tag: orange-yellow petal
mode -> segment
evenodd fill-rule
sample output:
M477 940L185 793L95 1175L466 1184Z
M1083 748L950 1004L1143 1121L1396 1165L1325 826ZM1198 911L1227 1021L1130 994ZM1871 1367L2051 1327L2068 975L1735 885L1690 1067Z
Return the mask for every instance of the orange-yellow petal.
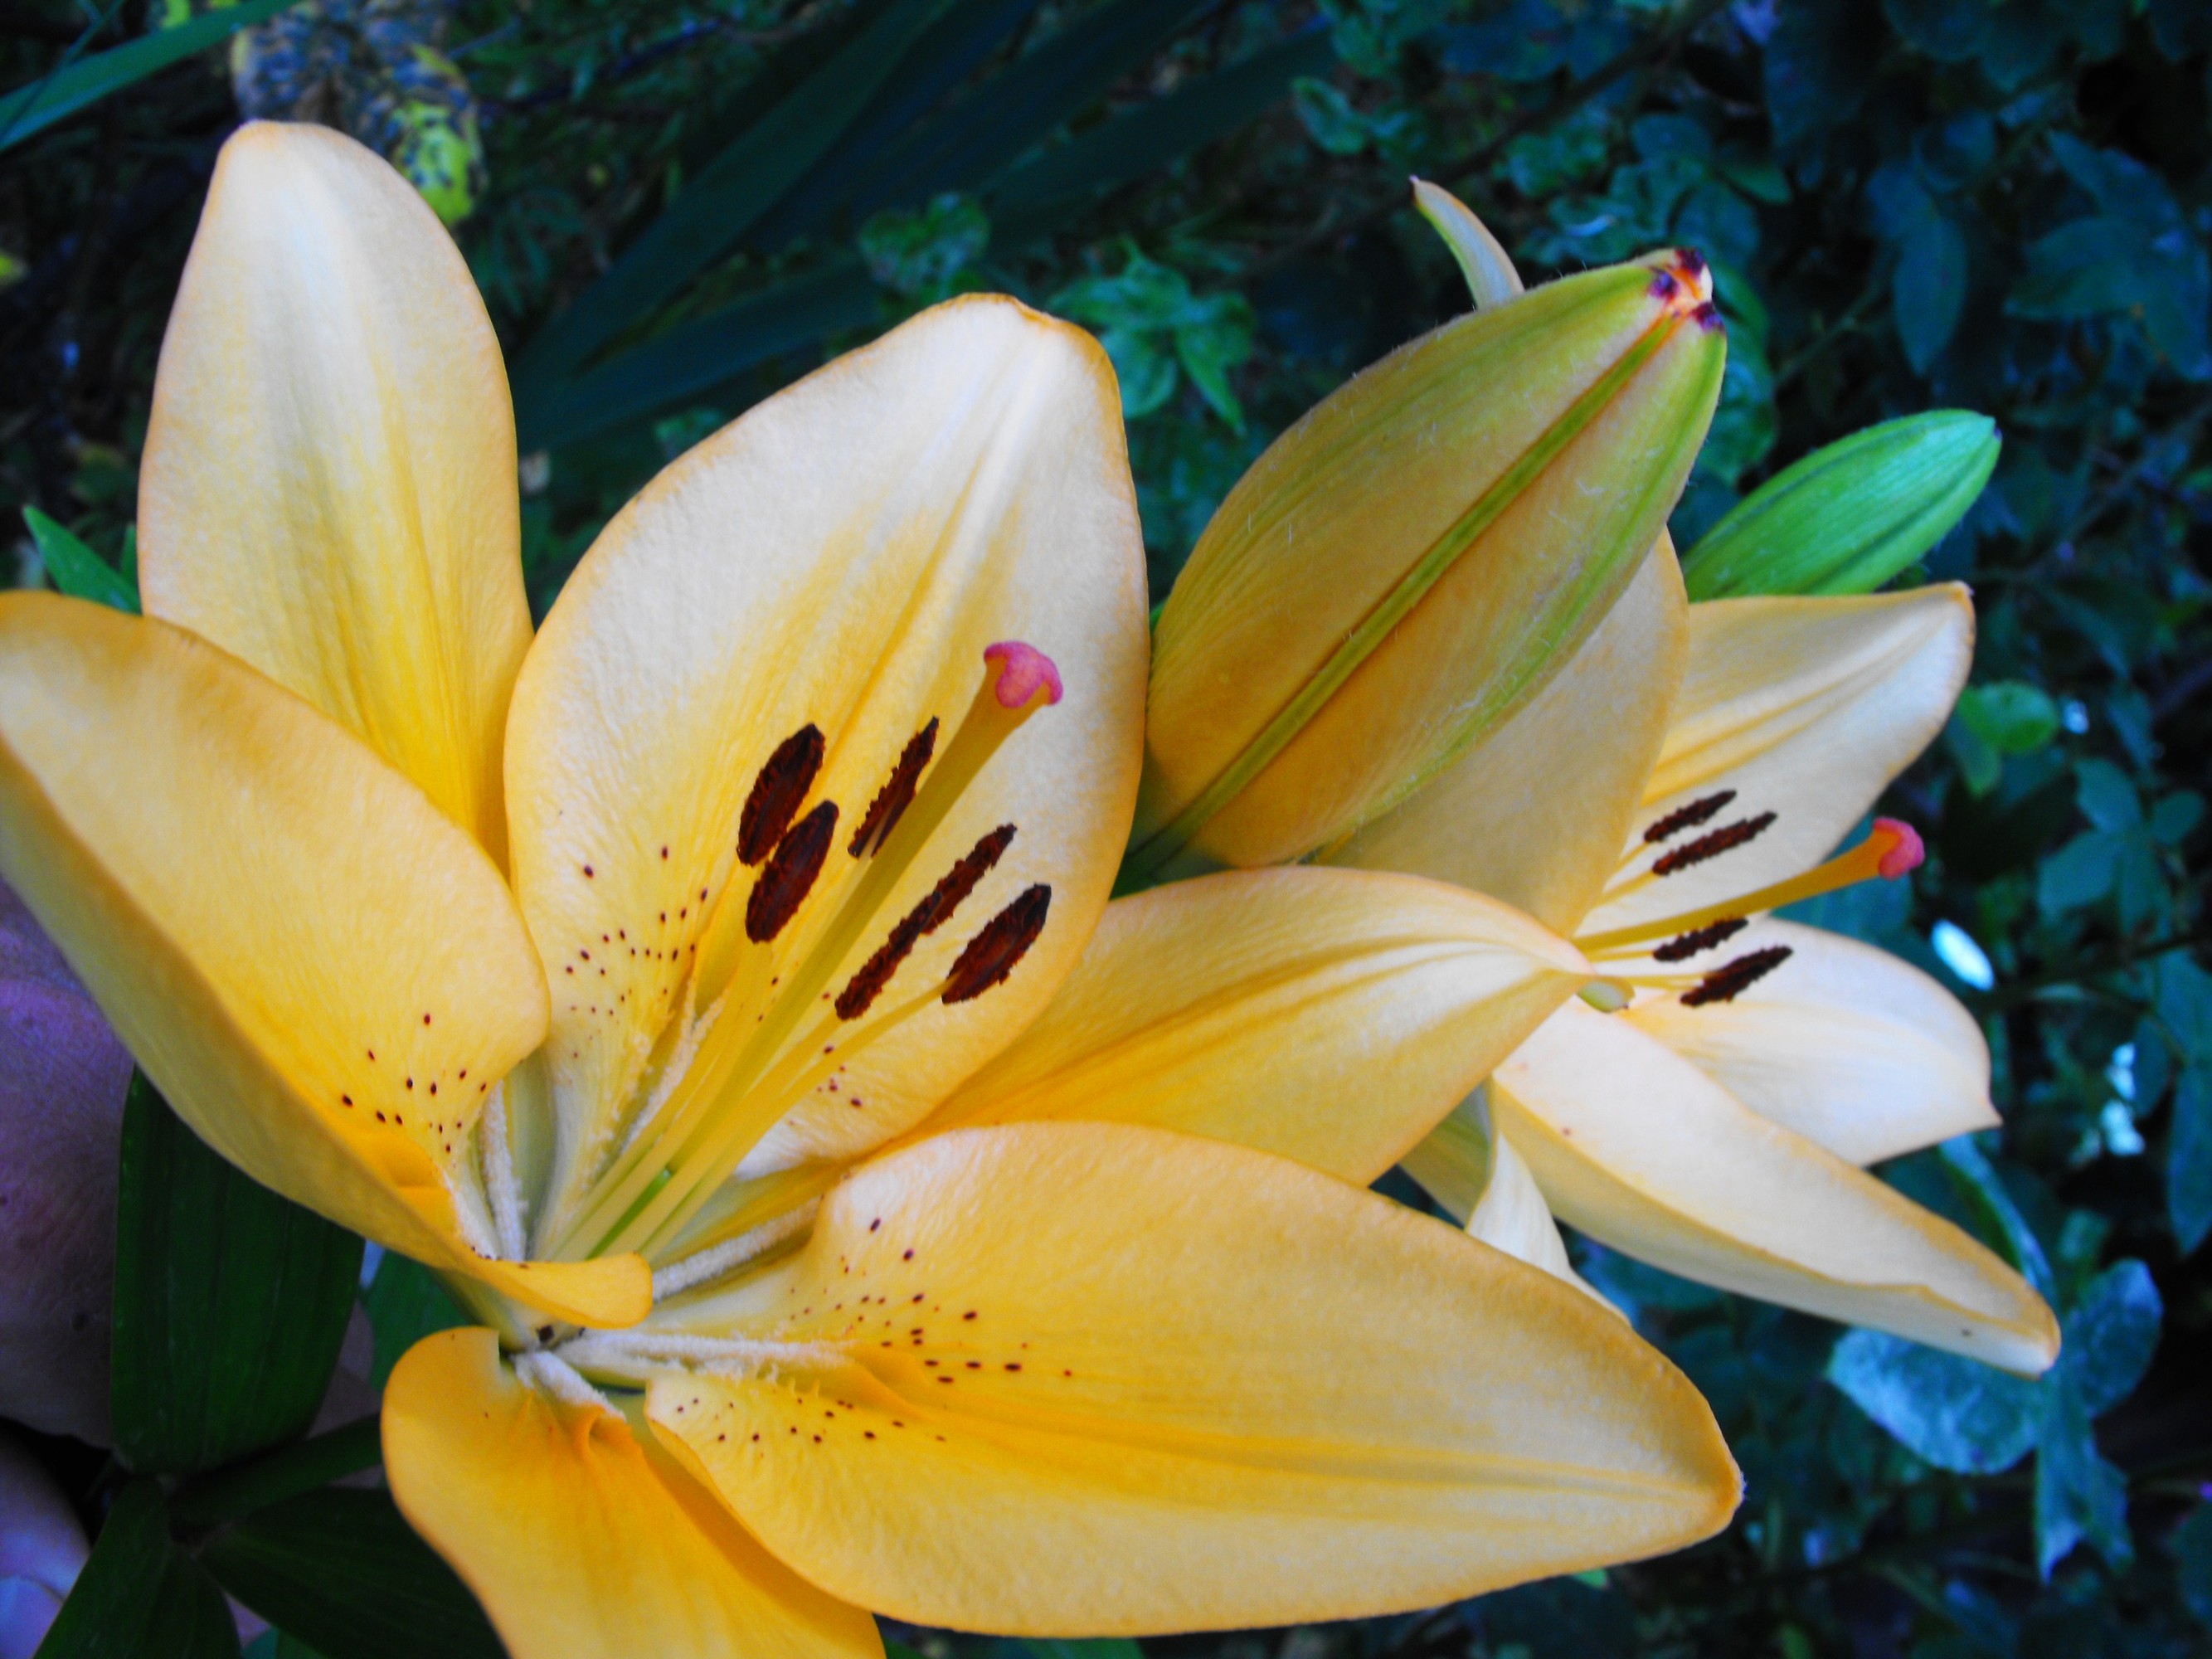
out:
M882 1659L882 1645L869 1613L818 1591L771 1556L651 1433L599 1404L558 1401L523 1382L501 1358L492 1331L471 1328L440 1333L415 1346L394 1370L383 1401L383 1455L394 1498L411 1522L475 1591L514 1659Z
M648 1414L659 1432L684 1441L736 1514L780 1557L830 1592L918 1622L1034 1635L1117 1634L1273 1625L1427 1607L1514 1582L1675 1548L1723 1526L1737 1498L1737 1477L1703 1402L1674 1368L1587 1297L1448 1226L1300 1165L1224 1143L1114 1123L1034 1123L938 1135L867 1164L827 1198L805 1245L736 1291L659 1314L645 1329L781 1345L653 1381Z
M416 189L371 150L324 126L255 122L223 147L164 341L140 482L141 580L146 610L219 643L349 726L503 860L501 752L509 693L532 634L520 572L514 421L498 344L466 263Z

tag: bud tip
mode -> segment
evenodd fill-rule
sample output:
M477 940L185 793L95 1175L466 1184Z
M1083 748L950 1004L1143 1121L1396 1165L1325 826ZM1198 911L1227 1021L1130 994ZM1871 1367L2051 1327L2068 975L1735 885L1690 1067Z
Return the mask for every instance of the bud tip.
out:
M1064 693L1060 674L1052 659L1042 652L1020 641L1004 641L988 646L983 653L986 662L999 668L994 693L1001 707L1017 710L1030 704L1042 689L1047 706L1058 703Z
M1921 866L1926 854L1923 839L1911 825L1896 818L1881 817L1875 820L1874 833L1877 837L1886 837L1890 843L1881 854L1877 866L1879 875L1887 879L1898 879Z

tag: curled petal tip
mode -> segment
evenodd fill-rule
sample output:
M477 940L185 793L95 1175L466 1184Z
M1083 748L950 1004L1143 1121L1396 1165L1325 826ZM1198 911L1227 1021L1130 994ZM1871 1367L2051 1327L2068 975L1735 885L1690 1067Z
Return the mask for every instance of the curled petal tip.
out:
M1905 875L1923 864L1925 855L1924 842L1917 830L1908 823L1894 818L1877 817L1874 828L1875 836L1887 837L1891 844L1881 854L1877 867L1881 877L1893 880Z
M1056 704L1062 698L1063 688L1060 674L1052 659L1035 647L1020 641L1004 641L988 646L983 653L986 661L1000 670L994 691L1001 707L1014 710L1031 704L1042 689L1046 705Z

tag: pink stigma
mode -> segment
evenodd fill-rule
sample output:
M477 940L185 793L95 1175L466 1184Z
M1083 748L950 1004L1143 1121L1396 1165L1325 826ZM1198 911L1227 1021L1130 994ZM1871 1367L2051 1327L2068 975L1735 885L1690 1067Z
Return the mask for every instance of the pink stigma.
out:
M1018 709L1031 704L1040 690L1044 690L1046 705L1057 704L1063 694L1062 678L1050 657L1033 647L1019 641L1005 641L988 645L982 653L987 663L998 665L1000 672L994 691L1000 704L1007 709Z
M1913 827L1900 820L1879 817L1874 825L1875 836L1887 836L1893 843L1881 854L1877 865L1878 872L1883 878L1896 879L1905 875L1923 864L1926 854L1923 839Z

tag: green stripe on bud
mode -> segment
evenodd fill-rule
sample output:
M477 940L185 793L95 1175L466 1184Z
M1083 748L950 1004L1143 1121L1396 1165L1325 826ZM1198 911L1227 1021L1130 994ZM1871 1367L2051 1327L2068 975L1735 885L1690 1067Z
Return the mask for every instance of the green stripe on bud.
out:
M1769 480L1724 516L1682 561L1686 586L1692 600L1779 594L1845 595L1871 592L1927 553L1965 514L1986 485L2002 446L1993 420L1969 411L1936 410L1874 426L1807 455Z
M1223 502L1164 606L1156 631L1145 791L1128 872L1142 878L1202 860L1253 866L1296 859L1341 838L1405 798L1510 715L1564 665L1616 600L1663 527L1711 420L1725 363L1725 343L1702 260L1668 253L1563 280L1451 323L1385 358L1333 394L1268 449Z

